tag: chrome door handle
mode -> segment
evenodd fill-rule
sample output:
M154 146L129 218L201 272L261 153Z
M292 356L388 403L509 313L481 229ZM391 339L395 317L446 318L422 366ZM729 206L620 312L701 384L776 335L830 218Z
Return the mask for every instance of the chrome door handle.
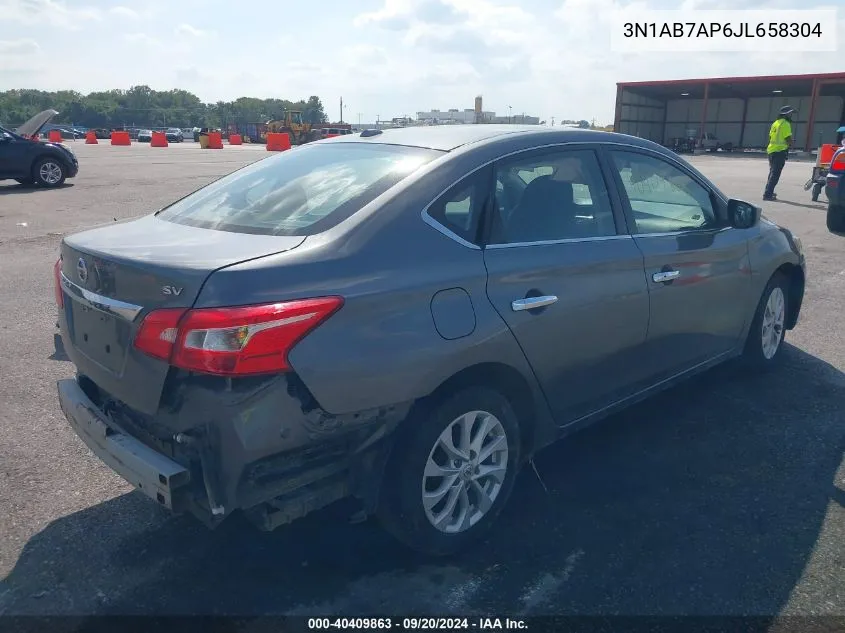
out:
M519 311L530 310L550 305L558 301L558 296L540 296L538 297L531 297L513 301L512 306L512 311Z
M663 271L655 273L652 276L653 281L657 283L662 283L676 279L680 276L680 271L676 270L672 270L670 271Z

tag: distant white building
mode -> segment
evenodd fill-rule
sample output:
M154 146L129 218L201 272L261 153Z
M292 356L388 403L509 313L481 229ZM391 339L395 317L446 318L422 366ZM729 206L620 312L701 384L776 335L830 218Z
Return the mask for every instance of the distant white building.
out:
M518 115L515 114L509 117L505 116L494 117L493 123L507 123L521 125L539 125L540 121L539 117L535 117L533 116L520 114Z
M433 124L468 124L476 122L476 113L474 109L451 109L444 111L435 109L427 111L421 111L417 112L417 120L422 123ZM492 122L496 117L495 112L487 111L481 111L482 122Z

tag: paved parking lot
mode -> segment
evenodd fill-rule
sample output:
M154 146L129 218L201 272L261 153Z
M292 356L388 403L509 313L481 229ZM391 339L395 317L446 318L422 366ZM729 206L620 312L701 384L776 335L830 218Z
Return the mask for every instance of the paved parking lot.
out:
M788 163L778 193L783 201L764 204L766 215L796 231L803 241L810 269L805 304L798 330L788 334L782 367L767 376L745 375L731 367L716 370L544 451L535 462L548 492L528 468L519 478L512 500L490 541L447 562L424 561L398 547L372 523L348 524L348 507L340 504L267 535L234 520L211 533L188 519L169 518L95 459L69 429L57 406L54 381L71 375L72 368L54 346L54 306L51 271L62 233L147 213L217 177L268 155L259 145L204 152L192 143L167 149L76 145L81 174L63 189L43 192L0 183L0 579L0 614L189 613L269 614L480 613L493 615L590 614L845 614L845 492L841 483L845 413L845 343L840 332L845 301L845 239L826 232L823 203L813 204L801 187L811 171L809 163ZM765 161L736 157L696 157L691 160L730 194L759 202L766 173Z

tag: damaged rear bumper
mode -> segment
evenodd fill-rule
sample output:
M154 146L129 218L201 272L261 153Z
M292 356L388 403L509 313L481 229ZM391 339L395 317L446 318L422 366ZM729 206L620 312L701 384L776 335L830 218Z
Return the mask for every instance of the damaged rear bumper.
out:
M179 511L184 507L179 492L186 492L191 473L178 463L152 449L115 427L87 396L75 379L66 379L57 382L60 407L75 432L91 450L98 457L120 476L163 507L173 511Z
M238 509L260 528L268 530L290 522L347 496L359 499L368 513L376 506L383 468L398 424L406 416L410 405L339 415L327 414L312 400L294 376L282 376L227 387L225 382L203 378L175 378L156 415L141 414L109 396L84 375L57 383L61 407L73 429L101 460L158 504L178 513L187 511L212 528Z

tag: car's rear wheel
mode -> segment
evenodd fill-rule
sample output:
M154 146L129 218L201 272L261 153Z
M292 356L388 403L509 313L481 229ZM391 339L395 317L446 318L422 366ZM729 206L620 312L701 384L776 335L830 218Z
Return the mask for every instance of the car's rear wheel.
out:
M769 281L762 295L749 331L744 351L744 358L750 365L760 368L765 368L774 364L779 355L785 335L789 303L788 289L789 285L785 276L777 272Z
M497 518L509 497L520 462L520 434L517 420L509 401L496 391L485 387L469 387L441 400L424 413L413 414L401 429L387 467L381 493L378 514L385 529L410 548L429 555L444 555L457 552L483 536Z
M49 187L56 187L61 185L65 182L66 176L66 169L60 160L52 157L46 157L38 160L33 166L32 175L34 182L40 186Z
M832 232L845 232L845 207L831 204L829 204L828 207L826 221L828 230Z

